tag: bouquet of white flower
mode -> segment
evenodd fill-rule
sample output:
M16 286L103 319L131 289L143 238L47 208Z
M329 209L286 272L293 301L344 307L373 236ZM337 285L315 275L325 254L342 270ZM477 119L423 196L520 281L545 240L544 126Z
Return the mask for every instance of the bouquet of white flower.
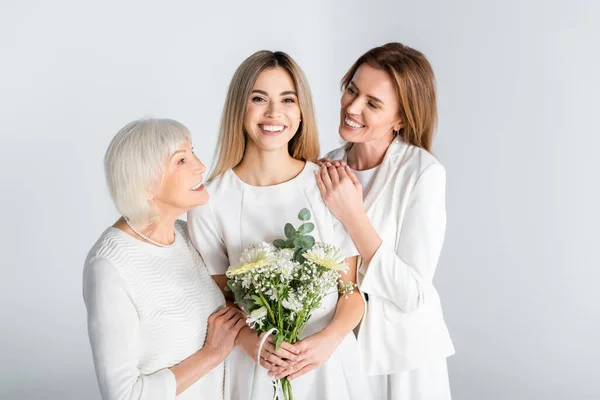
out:
M274 335L277 350L284 341L293 344L301 338L305 327L313 312L320 307L322 300L337 289L343 294L354 292L354 283L342 281L340 272L346 272L348 268L338 247L323 243L316 243L314 237L307 235L314 230L314 224L309 221L311 217L309 210L303 208L297 217L303 222L297 229L288 222L284 229L286 239L277 239L271 244L265 243L245 249L238 265L230 267L226 274L228 278L227 287L234 292L237 305L247 314L247 323L258 332L268 332ZM274 398L281 400L293 400L291 383L284 378L276 382Z

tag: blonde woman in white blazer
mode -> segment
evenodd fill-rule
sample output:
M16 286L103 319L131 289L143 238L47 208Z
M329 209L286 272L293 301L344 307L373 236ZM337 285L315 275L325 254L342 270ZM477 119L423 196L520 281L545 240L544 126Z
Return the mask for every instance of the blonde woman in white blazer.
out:
M358 282L361 291L368 298L366 314L357 331L360 356L368 375L372 393L376 399L446 400L451 398L446 359L454 350L443 316L439 296L432 282L445 235L445 170L429 151L437 118L434 74L430 64L420 52L398 43L390 43L369 51L356 61L343 79L339 134L347 142L343 147L328 153L315 177L326 204L349 232L360 254Z

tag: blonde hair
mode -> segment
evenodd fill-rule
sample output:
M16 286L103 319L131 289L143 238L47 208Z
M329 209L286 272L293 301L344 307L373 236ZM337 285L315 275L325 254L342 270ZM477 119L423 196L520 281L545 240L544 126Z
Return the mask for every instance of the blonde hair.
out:
M281 67L287 71L295 84L301 116L301 120L298 130L288 144L288 149L290 156L299 160L316 162L319 152L318 134L312 97L306 77L296 62L286 53L279 51L274 52L263 50L253 54L244 61L237 69L230 84L221 118L219 136L212 169L209 180L211 180L237 165L242 161L246 147L246 134L244 128L244 121L248 100L258 77L263 70Z
M105 178L113 201L119 213L135 222L146 222L151 220L156 214L147 196L154 185L159 185L164 174L165 162L178 148L184 142L190 139L190 132L182 123L169 119L141 119L130 122L119 131L112 140L104 156Z
M393 42L371 49L357 60L343 77L341 85L343 90L347 88L359 67L364 63L374 68L386 71L393 81L399 101L399 115L404 125L400 130L393 133L400 136L408 143L419 147L431 152L433 137L437 122L437 113L435 79L432 67L424 55L420 52L400 43Z

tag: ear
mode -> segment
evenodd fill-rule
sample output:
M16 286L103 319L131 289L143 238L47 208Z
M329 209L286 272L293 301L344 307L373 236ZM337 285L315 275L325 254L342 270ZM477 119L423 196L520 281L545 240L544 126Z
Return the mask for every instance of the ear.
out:
M397 132L397 131L401 130L404 126L404 123L400 120L398 120L393 126L393 130Z

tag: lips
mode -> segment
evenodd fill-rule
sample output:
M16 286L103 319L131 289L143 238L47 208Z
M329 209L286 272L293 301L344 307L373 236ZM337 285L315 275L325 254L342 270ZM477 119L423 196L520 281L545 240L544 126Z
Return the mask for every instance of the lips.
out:
M351 128L356 129L360 129L365 127L366 126L362 124L350 117L346 115L345 114L344 123L345 125Z
M258 124L259 129L263 132L263 134L270 136L273 136L281 134L287 127L285 125L281 124Z
M200 191L204 190L204 186L202 182L199 182L199 183L193 186L190 190L193 191Z

